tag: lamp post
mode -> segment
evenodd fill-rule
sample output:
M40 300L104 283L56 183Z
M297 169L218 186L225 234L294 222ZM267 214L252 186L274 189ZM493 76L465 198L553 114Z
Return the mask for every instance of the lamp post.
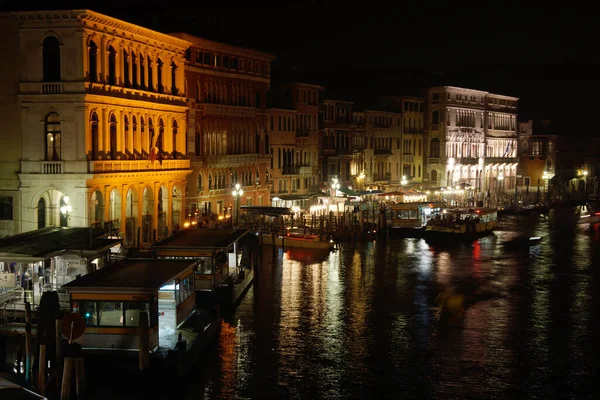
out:
M240 184L236 182L235 187L235 188L232 192L233 198L234 196L235 206L234 204L235 210L235 222L236 228L238 224L239 206L239 200L242 195L243 195L243 191Z
M584 183L584 201L588 202L587 201L588 195L587 186L587 181L588 171L586 170L583 171Z
M65 217L66 223L64 226L68 226L69 216L70 212L72 211L72 207L70 204L70 200L69 196L64 196L62 199L62 203L63 203L60 208L60 210L64 217ZM61 226L63 226L62 223Z

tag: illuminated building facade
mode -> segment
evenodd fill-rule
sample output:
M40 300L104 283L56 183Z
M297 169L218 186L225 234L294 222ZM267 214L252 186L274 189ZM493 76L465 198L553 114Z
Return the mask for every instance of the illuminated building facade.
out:
M558 135L533 134L533 121L531 121L519 123L518 137L519 145L518 149L519 155L519 169L517 181L517 201L522 201L523 205L530 204L545 198L549 191L550 187L549 182L555 176L556 170L557 143ZM541 196L537 194L541 192Z
M517 153L517 98L499 95L477 90L446 86L427 89L425 130L427 139L426 154L426 172L425 179L429 181L430 187L446 187L465 186L474 190L476 197L480 200L488 200L492 196L514 190L516 182L518 158Z
M416 97L401 97L402 122L401 143L400 147L401 151L400 172L401 176L406 176L409 183L418 185L423 182L424 170L423 156L425 151L424 146L424 99Z
M365 189L365 185L367 182L367 175L366 177L367 166L365 160L366 142L365 123L366 119L364 111L353 111L353 133L351 137L352 139L353 159L351 165L351 170L350 172L351 176L354 180L353 188L357 190L361 190Z
M402 178L401 159L401 114L393 112L365 110L365 137L367 144L365 151L365 160L367 167L367 181L377 186L383 187L392 184L399 184Z
M322 110L324 87L303 83L291 83L282 85L273 91L273 98L274 108L269 109L269 128L271 163L270 173L273 184L271 188L272 194L282 200L298 201L305 206L309 204L304 201L319 193L319 138L322 127Z
M240 184L244 193L239 205L268 205L270 188L268 173L270 159L266 104L267 94L270 84L270 64L274 57L265 53L207 40L183 33L171 34L191 43L185 66L185 79L189 94L188 135L187 149L193 171L188 178L188 191L187 204L188 216L196 212L230 216L234 202L232 191L236 184Z
M186 176L190 171L185 149L186 94L184 84L184 59L189 42L88 10L68 10L8 13L0 15L3 58L0 92L5 100L1 104L3 141L1 194L13 204L13 224L4 224L4 234L13 234L51 225L71 226L109 225L118 229L128 245L147 244L164 236L181 225L184 215Z
M321 178L323 183L330 183L335 177L345 187L352 185L353 179L353 169L359 170L360 166L351 167L356 164L359 157L354 157L353 139L355 126L353 117L353 109L354 103L346 101L334 100L325 99L323 109L324 127L321 140Z

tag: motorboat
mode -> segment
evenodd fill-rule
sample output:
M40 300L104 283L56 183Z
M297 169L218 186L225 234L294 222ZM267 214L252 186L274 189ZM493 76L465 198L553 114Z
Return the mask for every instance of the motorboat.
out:
M329 250L334 248L334 241L328 238L322 238L318 235L310 234L307 229L300 228L286 229L285 235L275 235L268 233L262 233L262 241L263 245L274 245L279 247L283 246L285 248L294 248L317 249Z
M481 208L480 207L467 209L463 208L459 208L444 210L442 214L428 221L425 231L426 234L431 235L453 236L457 237L464 236L478 236L490 233L498 227L497 209Z
M509 247L527 247L537 245L541 242L542 238L541 236L523 236L525 237L520 237L515 239L504 242L504 246Z

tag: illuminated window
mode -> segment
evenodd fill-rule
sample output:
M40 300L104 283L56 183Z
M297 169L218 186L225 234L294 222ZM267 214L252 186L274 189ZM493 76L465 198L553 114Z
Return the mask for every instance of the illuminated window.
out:
M59 161L61 158L61 125L58 113L50 113L47 117L45 122L46 138L46 155L45 159L48 161Z

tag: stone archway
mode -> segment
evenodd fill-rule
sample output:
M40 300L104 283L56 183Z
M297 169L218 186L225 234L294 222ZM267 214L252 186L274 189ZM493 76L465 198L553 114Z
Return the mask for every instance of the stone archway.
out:
M98 227L102 227L104 220L104 199L102 194L99 189L95 189L91 196L90 203L89 208L90 206L90 220L93 225L98 225Z
M142 234L141 241L144 243L150 243L153 239L152 232L153 226L152 221L154 205L154 199L152 189L149 187L144 187L142 195L142 222L141 220L142 228Z
M126 245L131 246L135 245L136 241L137 230L138 224L137 225L138 209L139 202L138 199L138 194L133 187L130 187L127 192L126 197L126 225L125 229L126 235L125 239L126 241Z
M121 219L121 208L122 204L120 191L116 188L113 188L110 193L109 198L109 221L117 221L117 224Z

